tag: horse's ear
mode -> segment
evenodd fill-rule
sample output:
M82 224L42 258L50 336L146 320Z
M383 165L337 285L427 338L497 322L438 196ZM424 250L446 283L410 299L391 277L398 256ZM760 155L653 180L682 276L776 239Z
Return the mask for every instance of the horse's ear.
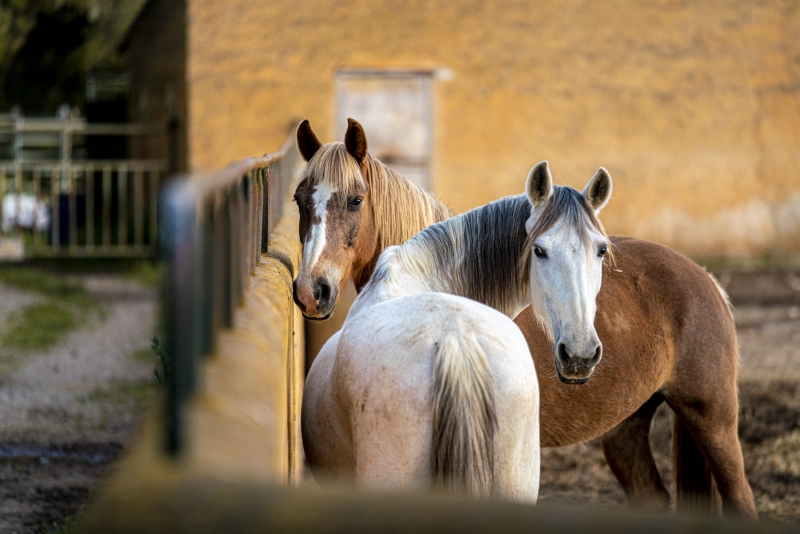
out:
M365 156L366 158L368 148L366 136L362 127L359 122L351 118L348 118L348 127L346 132L344 141L347 151L357 160L359 164L363 163Z
M605 168L600 167L584 189L582 194L590 208L592 208L597 214L607 204L611 197L613 188L611 176Z
M315 154L322 145L311 128L309 121L305 118L298 127L296 136L298 148L301 154L306 161L309 161Z
M549 199L553 193L553 183L551 174L549 168L548 162L546 160L539 163L532 168L527 177L525 191L531 204L536 207Z

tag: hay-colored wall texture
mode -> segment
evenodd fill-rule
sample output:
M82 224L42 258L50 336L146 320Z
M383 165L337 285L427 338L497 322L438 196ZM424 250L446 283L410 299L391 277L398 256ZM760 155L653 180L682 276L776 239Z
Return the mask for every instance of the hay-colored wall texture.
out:
M348 2L312 0L188 0L187 58L189 163L192 170L207 170L279 145L292 121L308 117L324 142L332 140L335 115L335 73L344 68L429 69L434 72L432 171L433 189L457 212L521 191L528 169L539 160L549 159L556 182L581 188L601 164L614 176L614 197L602 216L608 231L656 240L695 256L731 256L792 255L800 253L800 4L792 0L765 2L739 0L708 2L658 1L551 1L353 0Z

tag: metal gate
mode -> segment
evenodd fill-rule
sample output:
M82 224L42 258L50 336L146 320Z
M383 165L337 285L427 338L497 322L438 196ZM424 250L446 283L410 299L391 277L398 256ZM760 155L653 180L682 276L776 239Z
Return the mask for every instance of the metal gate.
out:
M166 143L167 127L127 124L91 124L63 109L59 118L28 118L18 114L0 115L0 198L2 202L2 238L11 255L32 257L153 257L157 246L157 196L166 168L166 162L155 160L139 160L87 159L81 145L88 136L113 136L127 140L135 136L163 136Z

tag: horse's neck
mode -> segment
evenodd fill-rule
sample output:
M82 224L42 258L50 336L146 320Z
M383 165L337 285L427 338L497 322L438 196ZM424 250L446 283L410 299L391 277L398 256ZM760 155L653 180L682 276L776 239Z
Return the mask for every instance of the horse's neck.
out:
M384 205L375 208L376 215L377 236L377 245L370 259L354 273L353 280L359 294L372 276L380 256L387 247L400 245L430 225L450 218L452 214L447 206L428 193L410 186L411 182L398 174L393 177L388 177L383 185L385 189L373 201ZM401 187L391 188L391 195L386 195L390 191L388 180L395 180ZM380 216L387 211L394 216ZM402 206L402 212L396 208ZM398 232L398 227L402 227L402 231Z
M512 318L530 304L526 273L519 277L518 269L523 268L519 260L520 252L524 247L526 214L525 207L516 197L508 197L489 206L477 209L425 230L403 245L386 251L377 264L376 273L357 300L359 311L390 298L425 292L439 292L466 297L492 307Z
M399 247L393 247L384 253L374 267L378 272L367 282L351 306L347 317L348 319L375 305L390 299L421 293L427 293L435 291L426 280L416 277L401 266L394 257Z
M370 280L382 251L380 247L376 246L372 256L363 266L354 270L353 280L357 293L361 293L362 290Z

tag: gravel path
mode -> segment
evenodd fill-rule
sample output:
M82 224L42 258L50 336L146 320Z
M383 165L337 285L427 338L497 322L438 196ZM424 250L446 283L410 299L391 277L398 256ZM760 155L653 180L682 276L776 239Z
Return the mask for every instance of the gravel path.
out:
M11 287L0 284L0 325L5 324L12 313L17 310L34 303L44 300L42 296L30 293Z
M149 360L149 339L153 334L157 309L155 291L118 277L93 275L78 278L103 312L91 313L88 322L46 353L30 355L16 370L0 378L0 532L33 532L74 513L87 499L122 448L133 436L138 418L155 389L153 385L153 362ZM4 324L10 313L44 298L0 285L0 324Z

